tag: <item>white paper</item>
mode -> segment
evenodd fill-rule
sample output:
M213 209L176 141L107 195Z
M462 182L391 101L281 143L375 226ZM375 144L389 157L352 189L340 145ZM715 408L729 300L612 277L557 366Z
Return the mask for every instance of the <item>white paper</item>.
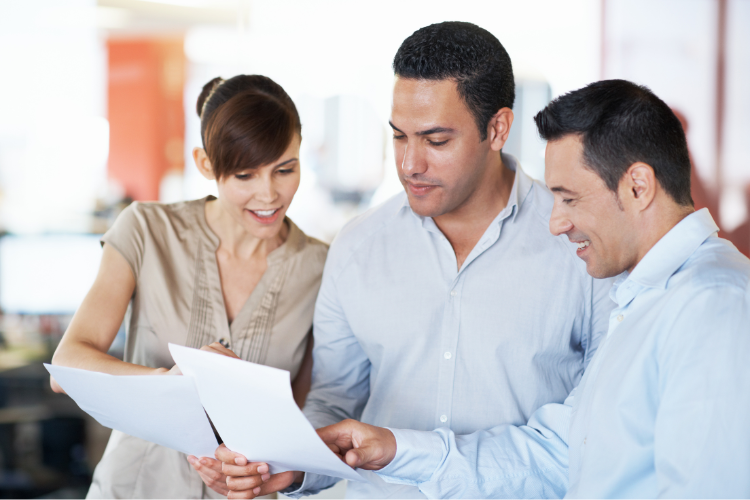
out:
M363 476L340 460L318 436L314 429L295 403L292 395L289 372L216 354L169 343L170 352L183 374L194 378L201 401L219 434L228 448L244 455L248 460L268 463L272 473L295 470L320 474L358 481L367 481Z
M78 369L44 364L46 368L58 383L78 406L104 426L191 455L213 457L218 444L197 392L193 379L188 377L167 375L153 376L117 376Z

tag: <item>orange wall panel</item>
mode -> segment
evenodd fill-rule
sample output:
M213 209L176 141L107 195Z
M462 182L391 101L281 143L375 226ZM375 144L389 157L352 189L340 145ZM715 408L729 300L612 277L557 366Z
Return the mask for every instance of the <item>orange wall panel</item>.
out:
M184 167L183 145L184 141L184 121L183 96L185 65L182 39L115 39L108 41L109 66L108 71L108 114L110 125L110 150L108 166L109 176L121 184L127 195L136 200L158 200L160 182L166 172L177 169L181 171Z

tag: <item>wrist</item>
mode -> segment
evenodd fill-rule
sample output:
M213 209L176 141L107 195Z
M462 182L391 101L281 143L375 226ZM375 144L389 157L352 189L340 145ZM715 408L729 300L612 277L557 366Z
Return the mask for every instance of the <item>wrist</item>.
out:
M303 483L305 475L305 471L295 471L294 474L292 483L299 483L299 484Z
M170 370L166 368L162 367L161 367L153 370L153 374L156 375L162 375L167 374Z

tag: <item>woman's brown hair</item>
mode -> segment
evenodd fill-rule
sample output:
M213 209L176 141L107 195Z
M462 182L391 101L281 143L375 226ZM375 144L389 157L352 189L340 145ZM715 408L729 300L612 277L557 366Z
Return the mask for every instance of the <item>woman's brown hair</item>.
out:
M261 75L239 75L225 81L218 77L205 84L197 102L197 112L201 119L201 135L204 147L217 179L242 171L271 163L282 155L296 135L301 135L301 123L295 105L283 88L269 78Z

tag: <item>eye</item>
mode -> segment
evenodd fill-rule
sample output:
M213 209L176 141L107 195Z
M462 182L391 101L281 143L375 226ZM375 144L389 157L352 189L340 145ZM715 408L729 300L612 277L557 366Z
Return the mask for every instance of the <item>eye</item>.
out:
M277 173L284 175L286 175L294 172L294 168L289 168L285 169L281 169L277 170Z
M563 203L568 204L570 204L575 200L567 198L564 198L562 199Z
M252 174L248 173L238 173L240 174L235 174L235 178L239 180L247 180L251 178L252 178Z
M428 139L428 143L433 146L440 146L445 145L448 141L449 140L439 141L429 141Z
M398 140L406 138L405 137L405 135L398 135L394 134L393 137L394 140Z

